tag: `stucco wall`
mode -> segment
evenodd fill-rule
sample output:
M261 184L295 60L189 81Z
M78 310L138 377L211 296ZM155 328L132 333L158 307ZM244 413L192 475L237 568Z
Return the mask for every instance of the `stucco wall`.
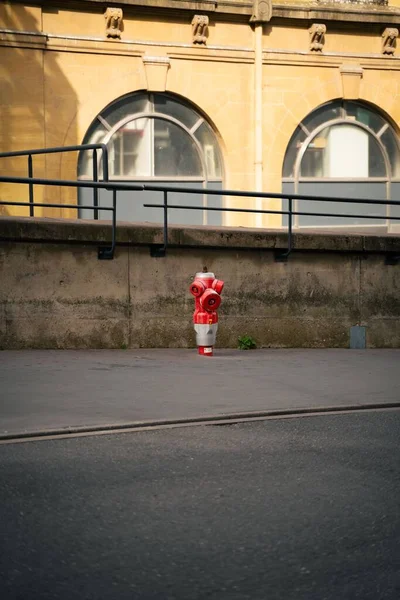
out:
M161 230L155 226L119 226L117 251L113 261L98 261L97 244L111 237L109 228L102 223L2 218L0 222L0 344L0 348L80 348L189 347L194 345L194 334L191 319L194 303L187 289L194 275L205 266L225 281L217 345L221 347L236 347L238 335L252 335L260 347L349 347L350 326L366 325L367 347L400 347L400 266L384 264L387 253L400 255L400 237L394 237L295 234L295 251L286 262L275 262L274 248L285 248L285 234L265 231L202 228L171 228L170 239L173 245L165 258L150 257L149 245L161 241Z

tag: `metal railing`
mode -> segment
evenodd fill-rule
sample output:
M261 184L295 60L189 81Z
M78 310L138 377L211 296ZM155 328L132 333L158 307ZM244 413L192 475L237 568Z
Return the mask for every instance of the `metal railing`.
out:
M0 176L0 183L8 183L38 185L46 185L58 187L74 187L79 189L88 188L94 188L97 192L96 196L98 199L98 189L112 190L112 206L87 205L77 204L45 203L34 203L35 206L44 207L81 210L82 209L94 210L94 218L98 220L98 210L112 212L111 219L111 232L112 238L110 247L102 246L99 248L98 255L99 259L113 259L116 243L116 226L117 190L143 191L143 185L127 184L108 181L79 181L37 178ZM11 206L31 206L31 202L4 201L0 201L0 205Z
M141 188L145 191L164 192L164 204L147 203L142 206L153 208L162 208L164 215L163 222L164 242L158 251L159 255L165 254L168 246L168 209L177 209L215 211L266 214L288 215L288 247L285 252L281 251L276 254L277 259L285 260L293 250L293 216L302 216L335 217L388 220L388 216L314 212L293 210L293 201L300 200L323 202L336 202L346 204L379 205L392 205L400 208L400 202L396 201L354 198L348 199L333 197L320 197L298 194L266 193L231 190L213 190L197 188L183 188L171 186L161 186L144 184ZM288 200L288 210L272 210L217 207L193 206L168 204L168 192L214 195L236 197L243 197ZM391 220L400 221L400 217L390 216Z
M300 211L293 209L293 202L305 200L322 203L329 202L348 204L400 206L400 201L358 198L319 197L299 194L267 193L231 190L214 190L202 188L193 188L111 181L109 179L107 147L103 144L88 144L84 145L4 153L0 153L0 157L28 156L28 177L10 177L0 175L0 182L18 184L29 184L29 202L0 201L0 205L17 206L29 206L30 216L34 216L34 206L79 210L88 209L93 211L94 219L98 219L100 210L111 212L111 243L110 247L100 246L99 251L99 259L113 259L116 243L116 227L117 191L143 191L163 193L163 203L144 203L143 207L163 209L163 239L162 244L152 246L152 256L165 256L169 245L168 236L168 210L192 210L232 212L255 214L267 214L286 215L288 219L287 231L288 235L287 249L276 252L276 259L286 260L294 248L293 241L293 217L298 216L336 217L387 220L388 216ZM32 156L38 154L76 151L93 150L93 181L79 181L37 178L33 176ZM250 198L275 199L288 201L288 210L276 210L241 208L199 206L168 204L168 193L178 193ZM89 188L93 189L93 205L49 203L34 203L34 185L45 185L61 187ZM112 190L112 206L102 206L99 203L98 189ZM102 149L103 181L98 181L98 167L97 152ZM397 262L400 257L391 255L391 262ZM400 216L390 216L390 220L400 221Z
M0 153L0 158L11 158L27 156L27 169L28 173L27 177L4 177L0 176L0 182L9 183L13 183L28 184L29 190L29 202L0 201L0 205L15 206L29 206L29 217L35 217L35 206L51 208L72 209L78 210L85 208L93 211L94 219L98 221L99 211L99 204L98 191L100 186L94 184L99 181L98 170L98 160L97 151L101 150L102 171L103 173L102 181L107 182L109 178L109 171L108 166L109 162L107 145L99 143L97 144L87 144L26 150ZM92 166L93 182L70 182L63 180L34 178L33 156L73 152L89 151L93 150L92 159ZM34 196L34 185L45 185L67 187L79 187L77 188L90 187L93 191L93 206L82 206L78 204L42 203L35 203ZM112 207L102 207L102 210L107 210L112 212L112 243L110 248L99 247L99 258L106 259L113 258L115 246L116 234L116 190L113 194L113 200Z
M33 156L51 154L93 150L92 163L93 181L98 181L98 167L97 150L102 150L103 181L108 181L109 177L108 160L108 147L104 144L100 143L98 144L86 144L71 146L56 147L19 151L0 153L0 158L9 158L27 156L27 168L29 180L33 180L34 176L33 165ZM29 181L29 200L30 216L34 216L34 209L35 205L34 198L34 185L33 181ZM94 213L94 217L98 219L98 188L93 188Z

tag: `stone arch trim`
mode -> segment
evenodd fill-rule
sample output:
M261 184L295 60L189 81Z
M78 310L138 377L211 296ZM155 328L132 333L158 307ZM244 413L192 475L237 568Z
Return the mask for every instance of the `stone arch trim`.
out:
M272 184L268 186L268 190L273 191L281 191L282 185L282 170L286 151L291 138L296 128L305 117L321 105L328 102L342 97L342 88L339 68L332 73L332 77L322 82L318 81L304 93L300 95L296 95L296 102L290 106L285 105L282 117L276 124L276 130L271 138L265 145L264 163L267 167L272 161L273 157L279 157L279 165L275 166ZM266 136L264 132L264 141Z
M82 143L84 136L97 115L107 106L120 97L129 93L145 90L146 88L141 62L138 62L135 69L128 71L121 77L117 76L106 85L99 79L96 88L92 87L79 107L70 123L66 132L63 145L73 145ZM76 159L73 163L68 159L68 155L61 155L60 174L61 179L76 179ZM62 192L62 198L65 199L68 193L68 188L63 188ZM71 136L74 131L78 132L78 141Z
M399 133L400 113L399 105L400 101L400 90L397 85L395 78L392 76L392 81L382 82L382 85L375 84L366 82L364 77L361 87L360 96L357 100L366 102L379 112L383 113L387 118L396 128Z
M94 119L103 111L105 107L124 95L131 94L138 92L151 93L147 91L147 85L143 78L142 69L139 67L126 75L119 83L118 88L110 85L106 94L104 94L104 85L99 84L98 91L92 89L91 93L87 95L86 101L80 107L71 121L64 139L64 145L73 145L81 143L86 133ZM222 137L218 128L213 120L191 95L181 95L180 90L168 89L164 93L174 95L190 105L199 112L211 127L217 139L222 159L223 167L225 172L226 158L226 147ZM60 176L61 179L76 179L76 160L72 166L66 155L61 155ZM71 132L78 131L79 141L71 138ZM67 193L68 188L63 188L60 194Z
M267 166L271 156L280 155L280 181L282 176L283 163L289 142L296 128L305 117L323 104L334 100L343 99L342 87L339 68L332 77L321 84L320 82L296 99L296 106L286 107L285 114L277 125L279 134L274 136L272 143L267 145L264 161ZM399 129L400 115L399 104L400 94L389 93L390 84L380 86L362 80L358 101L367 103L379 112L384 113L388 120ZM279 191L281 190L282 182L280 182ZM396 109L399 114L396 119Z

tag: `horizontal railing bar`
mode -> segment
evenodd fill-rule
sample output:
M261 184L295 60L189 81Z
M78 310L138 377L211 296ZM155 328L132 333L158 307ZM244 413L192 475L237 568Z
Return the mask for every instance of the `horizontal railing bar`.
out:
M400 201L361 199L353 198L349 199L333 197L322 197L293 194L289 194L235 191L233 190L212 190L205 188L181 188L173 186L151 186L144 184L140 185L127 182L103 181L82 181L47 179L42 178L12 177L0 176L0 182L9 183L25 184L30 183L40 185L45 185L65 187L77 187L98 188L110 190L152 191L182 193L190 193L208 195L248 197L272 199L294 199L324 202L333 202L351 204L351 203L364 204L400 206Z
M162 191L181 193L188 193L224 196L248 197L274 199L293 199L317 201L326 201L344 203L352 203L392 205L396 205L400 206L400 201L360 199L361 198L349 199L324 196L324 197L285 193L274 193L254 192L231 190L212 190L205 188L184 188L172 186L156 186L143 184L143 191L155 191L164 192Z
M221 207L220 208L216 207L190 206L168 204L168 208L178 209L199 210L212 211L235 212L253 213L274 214L290 214L289 211L264 210L252 209ZM145 207L158 208L162 208L165 206L161 204L149 204L147 203L142 205ZM292 212L291 214L297 214Z
M43 203L34 203L34 207L42 207L63 208L80 209L99 210L114 211L113 207L98 207L91 205L92 206L73 204L65 204ZM13 206L32 206L32 203L26 202L4 201L0 201L0 205Z
M24 184L31 183L37 185L47 185L59 187L95 188L93 187L110 190L116 189L138 191L143 191L143 185L127 184L117 183L106 181L81 181L69 180L47 179L39 178L17 177L0 176L0 182L9 183Z
M164 183L167 185L170 183L172 184L176 184L177 178L176 176L152 176L154 175L144 176L142 175L134 180L128 178L124 175L117 175L113 174L112 179L114 181L130 182L129 181L146 185L147 182L158 182L159 184ZM179 176L179 181L186 183L192 183L191 182L196 184L201 183L201 185L205 181L204 177L184 176ZM221 182L217 179L213 180L208 178L208 183ZM84 179L88 175L81 175L80 177Z
M388 216L350 214L346 215L341 213L321 213L294 211L291 213L287 211L265 210L218 207L198 207L178 205L172 205L168 204L168 208L175 209L197 210L229 212L254 213L288 215L312 216L354 218L376 219L387 220L385 219L396 220L400 220L400 217ZM113 207L100 206L96 207L92 205L62 204L48 203L34 203L38 207L45 207L80 210L81 209L95 210L114 211ZM13 206L25 206L29 207L32 204L28 202L0 201L0 205ZM143 204L144 207L159 208L164 208L164 205L158 204Z
M107 152L107 145L99 143L101 144L87 144L72 146L55 147L29 150L0 153L0 158L4 158L20 156L37 155L50 153L54 153L74 151L96 149L105 149Z
M374 183L385 183L390 180L386 177L343 177L339 178L325 177L314 177L299 177L298 184L314 182L319 183L325 183L330 182L334 179L338 179L340 183L358 183L356 182L367 183L371 182ZM287 183L294 184L296 180L292 177L282 177L282 182ZM394 181L394 178L391 179Z
M168 204L168 208L176 209L197 210L213 211L234 212L254 213L286 215L312 216L333 217L353 218L391 220L400 220L400 217L372 215L349 214L335 213L324 213L288 211L261 210L253 209L228 208L220 207L222 208L214 207L199 207ZM143 204L144 207L159 208L164 208L164 206L160 204Z

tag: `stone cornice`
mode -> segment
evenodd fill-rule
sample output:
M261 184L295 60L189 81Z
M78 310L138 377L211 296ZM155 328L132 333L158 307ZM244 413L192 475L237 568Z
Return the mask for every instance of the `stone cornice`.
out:
M400 8L385 6L370 3L366 4L359 2L355 3L351 2L327 2L291 3L281 3L273 5L273 17L314 20L319 19L325 21L355 22L377 24L398 24L400 16Z
M68 9L104 10L105 6L121 6L129 15L130 10L146 14L158 12L177 14L200 12L211 14L218 14L248 22L252 14L253 8L253 0L201 0L197 1L185 0L45 0L35 0L34 3L41 6L46 10L51 8ZM291 0L287 2L282 1L273 4L272 18L303 20L311 20L318 19L326 21L355 22L377 24L398 24L400 17L400 8L384 5L385 0L319 0L299 2ZM16 3L23 3L22 0L9 0Z

